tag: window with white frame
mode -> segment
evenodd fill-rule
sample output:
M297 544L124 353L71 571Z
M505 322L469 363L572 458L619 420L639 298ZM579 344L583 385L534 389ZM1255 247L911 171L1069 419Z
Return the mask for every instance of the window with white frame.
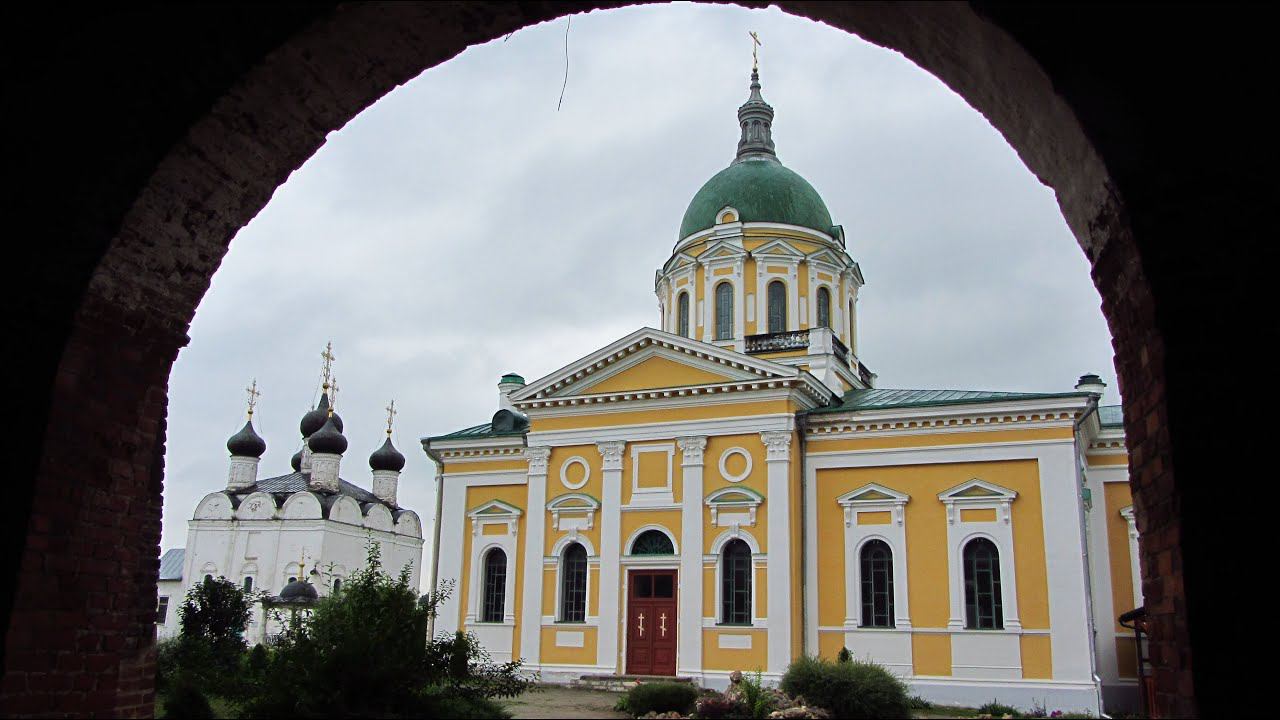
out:
M715 310L716 314L715 335L715 340L732 340L734 336L734 288L731 282L725 281L716 286L715 293Z
M781 280L776 280L769 283L767 287L767 332L772 333L778 333L787 331L787 291L786 286Z
M861 588L861 626L873 628L894 628L893 554L889 546L883 540L873 539L863 545L859 554Z
M965 629L1003 629L1003 614L1000 578L999 550L989 539L978 537L966 543L963 553L965 592Z
M831 298L830 291L825 287L820 287L817 292L816 301L816 312L817 326L831 328Z
M170 599L168 596L159 596L155 622L157 624L165 624L167 621L167 616Z
M690 331L690 311L689 292L680 292L677 304L677 331L680 336L689 337Z
M483 604L479 622L498 623L503 622L506 597L505 593L507 573L507 560L506 553L500 548L492 548L485 554L483 569Z
M560 565L560 604L559 613L561 622L586 622L588 555L586 549L579 543L569 543L562 554Z
M905 505L911 500L908 495L877 483L870 483L835 498L843 509L845 534L845 628L850 631L861 628L892 628L906 631L911 628L908 590L905 518Z
M946 507L949 555L948 569L951 603L949 628L956 629L1017 631L1021 629L1017 600L1012 519L1012 506L1017 496L1017 492L975 477L938 495Z
M742 539L733 539L726 543L721 553L721 604L720 623L727 625L752 625L752 579L753 569L752 554L748 545Z

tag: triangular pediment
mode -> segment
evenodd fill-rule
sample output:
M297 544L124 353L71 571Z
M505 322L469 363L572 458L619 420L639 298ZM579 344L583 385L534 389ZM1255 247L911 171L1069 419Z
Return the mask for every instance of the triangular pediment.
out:
M756 248L752 254L758 257L763 257L768 256L778 258L776 257L792 258L799 260L804 258L805 254L786 241L779 239L775 239L767 242Z
M800 370L650 328L643 328L522 388L511 396L514 402L543 398L637 392L742 382L756 382L799 377Z
M738 245L730 242L721 240L711 244L705 251L698 256L699 260L704 261L716 259L733 259L740 258L746 255L746 251Z
M522 514L521 509L507 503L497 500L491 500L467 512L469 517L505 517L518 516Z
M1011 500L1016 497L1017 493L1009 489L980 479L974 478L939 494L939 499L944 501L953 500Z
M846 266L847 262L843 256L828 248L823 248L807 256L807 261L814 263L826 264L837 270Z
M837 502L843 505L893 503L891 504L904 503L909 500L909 496L905 494L875 483L870 483L837 497Z

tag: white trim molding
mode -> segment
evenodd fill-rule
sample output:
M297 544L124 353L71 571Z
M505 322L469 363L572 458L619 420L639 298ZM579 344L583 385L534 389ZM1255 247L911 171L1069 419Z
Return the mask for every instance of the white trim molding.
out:
M851 632L863 626L861 595L861 571L860 554L864 545L873 539L883 541L891 550L894 588L894 628L911 630L908 587L908 563L904 508L911 497L880 484L871 483L839 496L835 501L844 508L845 562L845 628ZM888 513L890 522L882 524L859 524L859 514L872 513ZM910 657L909 637L905 654Z
M759 507L764 501L764 497L750 488L732 486L718 489L707 495L703 503L710 509L711 526L722 527L755 526Z
M948 522L947 530L949 557L948 567L951 609L948 628L954 631L965 630L965 585L963 555L965 546L974 539L981 537L991 541L997 548L999 559L1003 629L1017 631L1021 629L1017 603L1014 545L1011 519L1011 504L1018 494L1012 490L975 478L938 494L938 498L946 507ZM994 510L995 520L964 521L964 510L985 510ZM953 661L953 666L967 663ZM953 642L953 657L957 654Z
M547 503L546 510L551 513L552 521L552 530L557 532L570 531L576 536L579 530L592 530L594 526L594 517L600 506L600 502L590 495L583 493L570 493L558 496Z
M1118 512L1126 520L1128 532L1128 545L1133 599L1134 607L1140 607L1144 605L1139 549L1139 532L1137 527L1134 506L1130 505L1123 508Z
M586 485L590 479L591 472L589 464L582 456L575 456L569 458L561 465L560 472L560 481L565 488L572 490L576 490L580 489ZM580 465L584 472L581 480L575 483L568 479L568 471L570 467Z
M721 455L719 459L718 466L719 471L723 479L732 483L737 483L747 478L750 474L753 468L753 460L751 455L748 451L741 447L732 447L725 450ZM727 468L727 463L730 458L736 455L742 456L745 460L745 468L741 473L731 474Z

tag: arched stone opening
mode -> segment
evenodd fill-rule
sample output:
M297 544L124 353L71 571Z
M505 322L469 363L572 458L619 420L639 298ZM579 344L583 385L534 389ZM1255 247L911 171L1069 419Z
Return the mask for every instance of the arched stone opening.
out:
M566 2L333 6L177 11L72 17L57 41L36 35L9 48L16 74L9 95L27 101L9 157L25 182L14 203L31 217L17 258L35 272L21 284L11 336L26 343L13 371L23 380L15 399L36 417L18 449L6 539L11 558L1 707L6 714L143 715L150 713L153 627L167 379L191 318L235 232L263 207L276 187L323 143L325 136L398 85L474 44L587 7ZM1206 359L1241 346L1222 341L1231 323L1206 329L1216 310L1245 308L1251 297L1227 279L1224 261L1192 256L1209 227L1230 247L1249 248L1268 205L1260 163L1202 152L1191 138L1178 175L1134 140L1164 141L1160 82L1126 97L1116 92L1149 70L1142 17L1061 11L1048 21L999 6L952 4L897 5L781 2L786 11L833 25L903 54L947 83L1000 130L1034 173L1057 191L1063 213L1090 260L1113 336L1132 458L1131 473L1140 528L1160 714L1190 714L1226 701L1210 672L1191 669L1212 667L1228 642L1207 639L1212 587L1206 567L1224 543L1197 531L1208 519L1190 478L1222 448L1192 404L1200 393ZM1127 50L1079 49L1086 29ZM1098 53L1119 64L1116 79L1099 74ZM1222 291L1205 304L1191 304L1191 291ZM1183 324L1199 324L1209 338L1195 337ZM1190 86L1206 78L1203 70L1182 79ZM73 68L84 86L67 91Z

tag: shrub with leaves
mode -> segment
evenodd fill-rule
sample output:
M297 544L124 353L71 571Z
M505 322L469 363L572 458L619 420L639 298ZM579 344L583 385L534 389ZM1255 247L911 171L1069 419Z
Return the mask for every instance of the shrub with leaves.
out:
M852 659L851 653L847 647L842 647L837 656L837 662L842 663L849 663Z
M781 682L781 689L793 697L800 697L843 718L872 718L907 717L911 716L905 684L878 664L856 660L835 663L815 657L805 656L793 662L788 668Z
M686 715L692 712L699 694L697 688L690 683L670 682L654 682L650 683L641 683L630 689L627 695L627 711L635 717L639 717L651 712L659 713L676 712Z
M236 699L245 691L245 679L241 671L246 648L244 633L256 596L244 592L240 587L224 578L209 578L192 586L179 607L180 631L176 638L159 643L157 647L157 688L162 695L167 707L178 700L171 695L181 689L198 689L197 692Z
M248 716L502 717L506 712L489 698L517 695L531 684L520 676L520 662L492 665L473 638L463 635L428 642L427 626L447 588L420 600L410 586L408 566L394 577L383 571L378 545L370 542L366 567L350 576L338 594L318 600L310 615L295 615L266 654L266 669L244 706Z
M977 715L985 715L997 718L1007 717L1022 717L1022 713L1014 707L993 700L977 708Z

